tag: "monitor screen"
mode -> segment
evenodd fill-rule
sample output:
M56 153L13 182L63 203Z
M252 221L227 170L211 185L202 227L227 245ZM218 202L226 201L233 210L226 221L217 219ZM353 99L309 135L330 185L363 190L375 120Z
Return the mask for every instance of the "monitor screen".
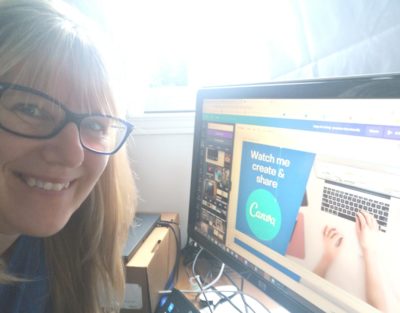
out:
M189 221L188 233L190 238L219 259L239 272L246 272L249 280L292 312L376 312L376 308L398 304L400 289L400 251L398 244L400 236L400 75L385 75L274 83L258 85L205 88L199 90L197 100Z

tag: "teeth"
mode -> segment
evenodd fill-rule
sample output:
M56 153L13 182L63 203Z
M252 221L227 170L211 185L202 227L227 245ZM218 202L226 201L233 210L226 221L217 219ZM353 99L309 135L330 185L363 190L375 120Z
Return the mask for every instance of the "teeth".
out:
M27 184L31 187L37 187L45 190L52 191L50 190L56 191L60 191L69 187L70 183L70 182L62 184L60 183L54 183L42 181L31 177L26 177L25 180Z

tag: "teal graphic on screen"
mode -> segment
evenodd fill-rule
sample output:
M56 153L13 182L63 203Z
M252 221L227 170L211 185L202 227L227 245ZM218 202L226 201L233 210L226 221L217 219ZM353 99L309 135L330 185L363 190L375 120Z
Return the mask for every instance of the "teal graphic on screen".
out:
M236 229L279 253L285 255L305 191L306 186L316 154L302 151L247 142L243 142L242 158L240 170L240 176L238 206L236 221Z
M247 199L246 208L246 221L253 234L258 238L262 240L271 240L276 237L281 227L281 222L282 218L280 206L277 200L272 193L264 189L258 189L253 191Z

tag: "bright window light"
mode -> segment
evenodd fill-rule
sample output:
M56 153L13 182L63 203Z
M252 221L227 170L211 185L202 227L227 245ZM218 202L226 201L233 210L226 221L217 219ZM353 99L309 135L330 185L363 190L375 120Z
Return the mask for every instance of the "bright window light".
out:
M129 108L130 114L137 115L143 112L194 111L196 90L203 86L266 82L300 66L304 57L305 49L302 45L303 36L301 22L298 16L295 1L287 0L274 1L258 0L211 0L195 1L191 0L137 1L118 0L89 1L86 5L86 10L96 11L96 17L109 38L108 53L113 56L113 68L117 73L118 96Z

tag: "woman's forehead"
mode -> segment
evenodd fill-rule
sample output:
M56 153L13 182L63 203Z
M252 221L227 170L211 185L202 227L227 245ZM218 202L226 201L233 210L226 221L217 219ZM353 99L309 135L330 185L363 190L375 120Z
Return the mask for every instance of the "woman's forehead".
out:
M62 103L70 110L77 113L92 113L115 114L111 108L109 96L104 84L100 80L92 81L85 79L85 75L79 76L65 68L60 67L56 69L51 67L43 68L39 71L34 69L30 66L25 66L22 68L17 68L3 76L1 80L7 82L13 83L29 87L45 93Z

